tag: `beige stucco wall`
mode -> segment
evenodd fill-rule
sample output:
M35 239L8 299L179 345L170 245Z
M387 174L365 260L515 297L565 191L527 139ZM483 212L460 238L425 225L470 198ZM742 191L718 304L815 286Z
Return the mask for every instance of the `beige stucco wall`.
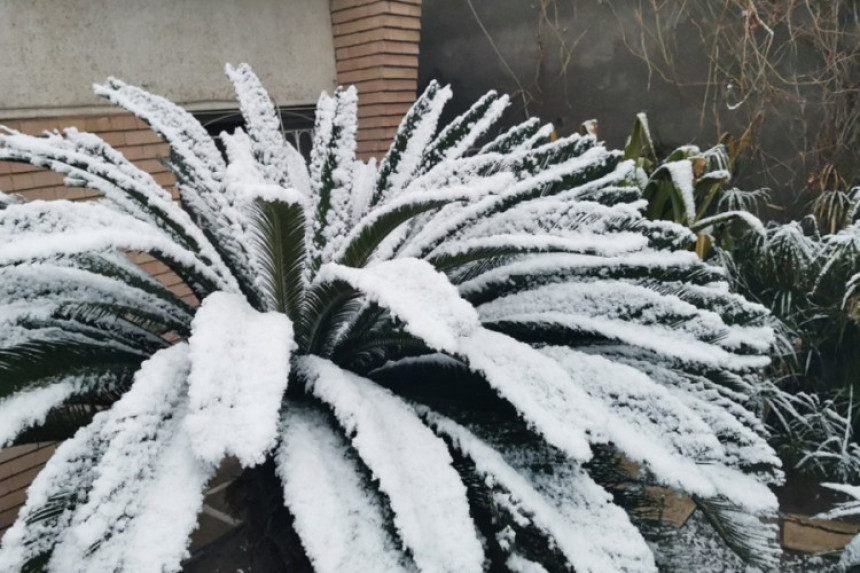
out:
M279 105L315 102L321 90L332 90L336 75L328 0L0 0L0 52L4 59L0 71L0 118L41 117L91 111L105 102L93 96L91 85L112 74L195 109L234 107L232 89L223 72L224 63L249 62Z

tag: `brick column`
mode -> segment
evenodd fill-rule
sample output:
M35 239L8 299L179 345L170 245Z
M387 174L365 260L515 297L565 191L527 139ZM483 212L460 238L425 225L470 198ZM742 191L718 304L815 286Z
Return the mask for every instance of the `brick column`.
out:
M416 97L420 32L421 0L331 0L331 10L338 85L355 85L359 94L359 106L358 155L363 159L382 156L388 148L401 119Z

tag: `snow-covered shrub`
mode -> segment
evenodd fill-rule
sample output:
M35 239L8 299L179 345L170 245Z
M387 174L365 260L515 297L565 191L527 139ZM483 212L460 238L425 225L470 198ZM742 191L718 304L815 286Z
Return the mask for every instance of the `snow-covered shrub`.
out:
M786 343L774 353L773 378L781 380L778 388L774 386L769 396L774 442L784 460L792 466L832 480L860 480L860 449L853 431L857 412L852 391L860 364L855 349L860 342L860 242L860 189L849 193L835 192L821 195L803 221L780 224L769 223L763 235L750 233L740 237L728 249L717 251L736 290L770 308Z
M624 158L635 161L637 174L634 178L647 202L645 213L648 218L656 220L669 220L688 227L696 236L695 249L701 258L706 258L714 245L731 243L733 225L759 233L765 233L756 209L767 196L766 190L748 191L726 188L730 181L732 159L722 143L703 151L695 145L685 145L675 149L662 158L657 156L646 113L638 113L625 147Z
M487 137L509 101L492 92L439 132L436 123L451 91L432 83L407 114L389 151L379 163L355 160L356 92L351 88L320 97L310 165L283 139L275 108L250 68L229 68L247 128L221 136L227 160L194 117L161 98L112 78L96 92L145 119L171 146L170 164L179 182L181 206L150 178L96 136L69 130L37 138L7 130L0 138L0 159L31 162L66 174L68 183L98 190L104 200L88 203L3 200L0 212L0 321L0 444L19 443L47 431L72 433L31 486L27 502L0 549L0 571L177 571L195 524L205 484L225 456L280 478L283 504L271 507L301 540L301 558L317 571L654 571L655 560L624 494L635 482L661 484L690 495L731 546L752 562L768 568L778 554L775 525L760 522L778 507L767 485L781 481L779 463L752 408L773 332L762 324L766 310L728 291L723 274L683 248L694 238L684 227L643 218L645 203L631 181L634 165L587 135L548 141L551 129L532 119L497 136ZM131 263L126 252L149 252L176 272L203 303L193 309ZM639 465L640 472L616 489L622 457Z

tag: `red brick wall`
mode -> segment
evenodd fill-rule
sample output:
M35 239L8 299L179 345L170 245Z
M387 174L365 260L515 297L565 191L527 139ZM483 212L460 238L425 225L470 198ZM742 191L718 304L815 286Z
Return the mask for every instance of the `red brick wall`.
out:
M42 443L10 448L0 451L0 537L14 521L19 509L26 497L26 489L47 460L52 455L56 444Z
M401 119L416 97L420 32L421 0L332 0L331 7L338 85L355 85L359 93L359 107L358 154L361 158L380 157L388 148Z

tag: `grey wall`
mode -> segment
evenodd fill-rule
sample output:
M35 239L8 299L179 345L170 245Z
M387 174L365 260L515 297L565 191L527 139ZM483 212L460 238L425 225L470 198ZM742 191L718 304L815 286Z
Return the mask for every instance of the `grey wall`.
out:
M462 108L488 89L496 89L512 95L511 120L536 115L547 121L554 121L562 134L576 131L584 120L599 119L600 135L613 145L622 145L637 112L645 111L655 119L654 128L665 132L671 143L685 143L711 135L708 126L701 124L697 106L701 102L656 77L649 78L648 68L624 46L624 34L635 34L635 13L631 10L614 11L608 3L591 0L559 2L559 23L564 45L553 31L541 25L540 0L470 0L477 14L496 46L497 52L473 15L466 0L425 0L423 10L420 80L422 87L432 78L452 83L455 94L454 108ZM683 57L691 61L690 71L696 74L695 54L689 53ZM561 50L565 47L571 51L572 58L565 63Z
M68 114L105 104L92 95L92 84L112 75L197 109L235 107L231 86L222 72L225 63L249 62L280 105L315 102L321 90L331 90L335 84L335 67L328 0L0 0L0 51L4 59L0 71L0 117L12 118Z
M670 47L675 77L664 79L633 54L630 46L643 42L653 51L657 46L653 37L641 38L637 9L648 11L649 2L626 0L424 0L419 86L420 90L433 78L452 84L455 94L448 117L461 110L490 88L514 95L508 122L535 115L555 123L561 135L576 131L584 120L599 119L599 135L615 148L623 145L638 111L646 111L657 143L667 150L691 142L706 148L717 143L722 132L740 135L749 124L752 106L729 110L721 78L707 90L709 59L694 23L689 20L664 22L664 33L672 42ZM738 163L737 184L747 188L769 186L789 201L805 184L806 168L799 159L812 140L817 125L812 96L801 95L801 105L778 103L769 106L759 134L760 154ZM819 55L800 53L794 61L815 62Z

